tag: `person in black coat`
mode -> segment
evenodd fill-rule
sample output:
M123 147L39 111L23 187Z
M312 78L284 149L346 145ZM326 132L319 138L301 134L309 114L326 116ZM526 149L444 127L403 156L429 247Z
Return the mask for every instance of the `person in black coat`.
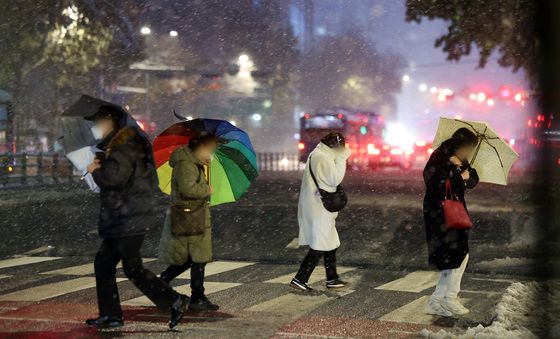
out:
M123 318L116 281L116 265L122 260L124 273L138 289L139 289L162 310L171 310L170 328L179 324L188 303L188 297L179 294L153 273L143 267L140 251L144 236L155 223L154 196L157 189L157 178L150 143L135 127L126 126L126 114L110 106L102 106L94 116L87 118L95 121L95 127L103 137L103 141L97 146L104 151L104 155L88 166L88 171L100 189L99 234L103 241L95 257L94 263L99 312L99 318L86 320L86 324L101 327L118 327L123 325Z
M449 229L445 224L444 214L442 204L446 196L446 183L449 179L452 193L466 206L464 198L466 189L473 189L479 181L476 170L470 166L468 161L478 144L478 137L467 128L461 128L455 132L451 138L443 142L432 154L423 172L426 189L423 206L426 236L430 264L442 272L435 291L426 307L426 313L443 316L461 315L470 312L459 301L457 297L460 289L460 282L468 261L469 248L468 243L469 230Z

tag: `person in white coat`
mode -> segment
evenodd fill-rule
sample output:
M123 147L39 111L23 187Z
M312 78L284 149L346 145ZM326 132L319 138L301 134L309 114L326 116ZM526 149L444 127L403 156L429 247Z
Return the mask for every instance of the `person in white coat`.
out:
M326 288L337 288L344 287L346 283L339 279L336 269L336 250L341 245L335 224L338 212L328 212L323 205L318 189L311 175L312 171L321 189L330 192L335 192L345 176L347 159L350 155L350 150L345 147L345 139L340 133L332 132L322 138L318 146L311 152L304 171L298 205L299 245L308 245L310 248L290 286L303 291L312 290L307 284L309 278L322 256L327 274Z

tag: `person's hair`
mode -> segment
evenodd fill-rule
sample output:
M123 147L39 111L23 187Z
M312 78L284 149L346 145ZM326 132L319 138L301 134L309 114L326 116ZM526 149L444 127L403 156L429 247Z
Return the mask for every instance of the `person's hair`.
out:
M462 147L469 146L473 146L473 147L478 145L478 136L473 132L467 128L463 127L454 132L450 140L452 141L453 146L453 150L456 150Z
M120 110L112 106L105 105L100 107L99 108L96 113L91 120L96 121L94 120L104 119L112 121L113 127L116 130L118 130L125 126L126 124L125 114Z
M111 106L106 105L99 107L99 108L94 116L94 119L110 119L114 121L117 121L122 118L123 114L123 112L116 108Z
M189 141L188 146L192 151L196 151L200 146L205 145L212 143L216 144L220 144L221 142L220 138L219 138L214 134L202 132L197 135L192 137Z
M320 141L324 144L331 148L339 147L345 147L345 139L343 135L341 133L337 132L330 132L321 139Z

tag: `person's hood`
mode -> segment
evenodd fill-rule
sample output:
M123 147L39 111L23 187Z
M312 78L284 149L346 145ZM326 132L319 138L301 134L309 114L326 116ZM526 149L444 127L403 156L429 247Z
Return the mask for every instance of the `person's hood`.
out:
M197 160L192 151L191 149L186 146L182 146L174 151L171 156L169 162L169 166L173 167L177 164L182 161L187 161L192 162L198 165L204 165L198 160Z
M321 142L317 145L317 149L334 157L335 158L340 158L345 160L348 159L351 153L350 149L347 147L344 148L339 150L338 149L334 149Z

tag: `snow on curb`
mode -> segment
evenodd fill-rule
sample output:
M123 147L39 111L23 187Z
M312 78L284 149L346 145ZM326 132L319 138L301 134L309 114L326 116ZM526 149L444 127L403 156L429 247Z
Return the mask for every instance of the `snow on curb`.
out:
M509 286L497 305L495 312L495 319L491 325L486 327L479 325L468 329L463 333L453 333L442 330L435 332L424 329L420 333L423 337L433 339L480 339L503 338L535 339L541 336L549 336L553 338L560 338L560 284L556 283L539 283L535 282L523 283L516 282ZM556 323L551 330L547 328Z

